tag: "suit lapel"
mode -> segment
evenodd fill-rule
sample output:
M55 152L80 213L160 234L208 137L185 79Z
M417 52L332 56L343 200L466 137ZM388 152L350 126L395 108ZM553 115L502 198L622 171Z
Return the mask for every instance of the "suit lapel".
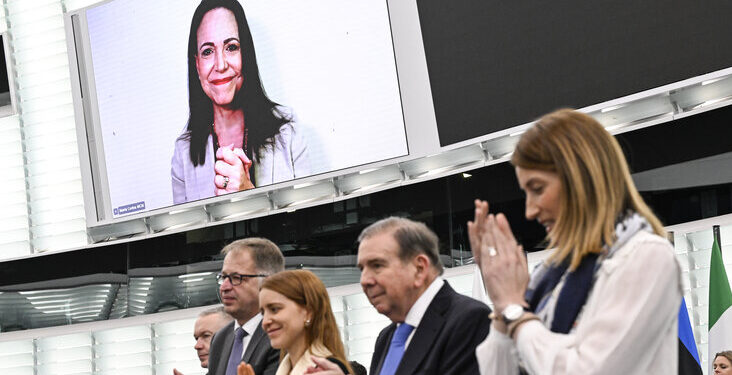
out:
M233 328L235 323L233 321L226 326L224 331L223 346L223 350L219 356L219 362L216 375L225 375L228 364L229 357L232 349L234 336Z
M256 349L264 337L265 334L260 323L252 334L244 354L243 357L243 361L249 363Z
M446 281L445 283L430 304L411 339L397 370L396 373L401 374L412 374L428 353L432 344L444 325L446 320L444 315L451 303L450 292L455 293Z

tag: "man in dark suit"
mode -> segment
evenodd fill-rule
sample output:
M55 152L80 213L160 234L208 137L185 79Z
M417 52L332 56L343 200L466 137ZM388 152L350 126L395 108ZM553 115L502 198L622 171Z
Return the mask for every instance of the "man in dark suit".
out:
M392 217L377 222L366 228L359 237L358 266L361 270L361 285L371 304L382 314L388 317L393 323L381 331L377 339L370 369L372 375L447 374L478 374L478 367L475 355L475 347L484 340L488 333L490 325L489 315L490 309L483 303L457 293L442 278L443 268L439 259L438 238L425 224L406 219Z
M455 292L442 278L443 269L439 257L437 236L424 224L407 219L392 217L376 222L365 229L359 237L358 266L361 270L361 285L371 304L382 314L388 317L393 323L381 331L377 338L369 375L407 375L416 374L453 375L479 374L475 350L488 334L490 323L488 316L491 310L483 303ZM326 360L314 358L318 368L307 373L342 374L340 370Z
M221 298L225 312L234 317L234 321L223 328L214 335L211 344L208 364L209 368L209 375L236 375L236 368L240 362L250 363L257 375L274 375L278 366L279 351L272 348L268 337L261 327L262 316L259 312L259 287L264 277L282 271L284 267L284 259L279 248L269 240L261 238L249 238L235 241L225 247L222 251L225 256L221 272L217 277L220 287Z

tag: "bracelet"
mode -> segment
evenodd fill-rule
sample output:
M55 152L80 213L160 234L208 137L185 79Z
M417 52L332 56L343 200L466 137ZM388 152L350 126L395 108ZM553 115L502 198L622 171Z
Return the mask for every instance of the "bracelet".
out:
M539 317L532 313L527 313L523 314L520 318L512 322L508 326L508 336L513 339L514 338L514 334L519 326L524 323L529 321L536 320L540 320Z

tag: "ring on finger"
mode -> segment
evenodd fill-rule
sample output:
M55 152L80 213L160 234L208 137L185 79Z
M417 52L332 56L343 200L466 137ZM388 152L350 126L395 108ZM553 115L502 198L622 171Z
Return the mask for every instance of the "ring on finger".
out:
M226 189L229 182L229 178L228 176L224 176L224 179L223 188Z
M488 246L488 253L489 257L495 257L497 255L497 251L495 247L494 246L490 246L489 248Z

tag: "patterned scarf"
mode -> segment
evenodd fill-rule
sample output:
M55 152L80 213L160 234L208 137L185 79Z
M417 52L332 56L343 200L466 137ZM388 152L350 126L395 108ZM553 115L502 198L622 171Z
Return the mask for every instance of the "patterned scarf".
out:
M605 245L603 254L589 254L583 257L578 268L568 273L569 258L557 266L544 262L537 267L532 274L531 280L526 293L526 299L529 303L531 311L539 315L552 332L568 334L574 326L578 316L585 304L595 279L595 274L604 259L611 258L617 250L627 243L627 241L640 231L652 232L652 228L645 218L633 211L628 211L616 221L615 234L615 242L610 246ZM556 293L555 288L561 283L561 289Z

